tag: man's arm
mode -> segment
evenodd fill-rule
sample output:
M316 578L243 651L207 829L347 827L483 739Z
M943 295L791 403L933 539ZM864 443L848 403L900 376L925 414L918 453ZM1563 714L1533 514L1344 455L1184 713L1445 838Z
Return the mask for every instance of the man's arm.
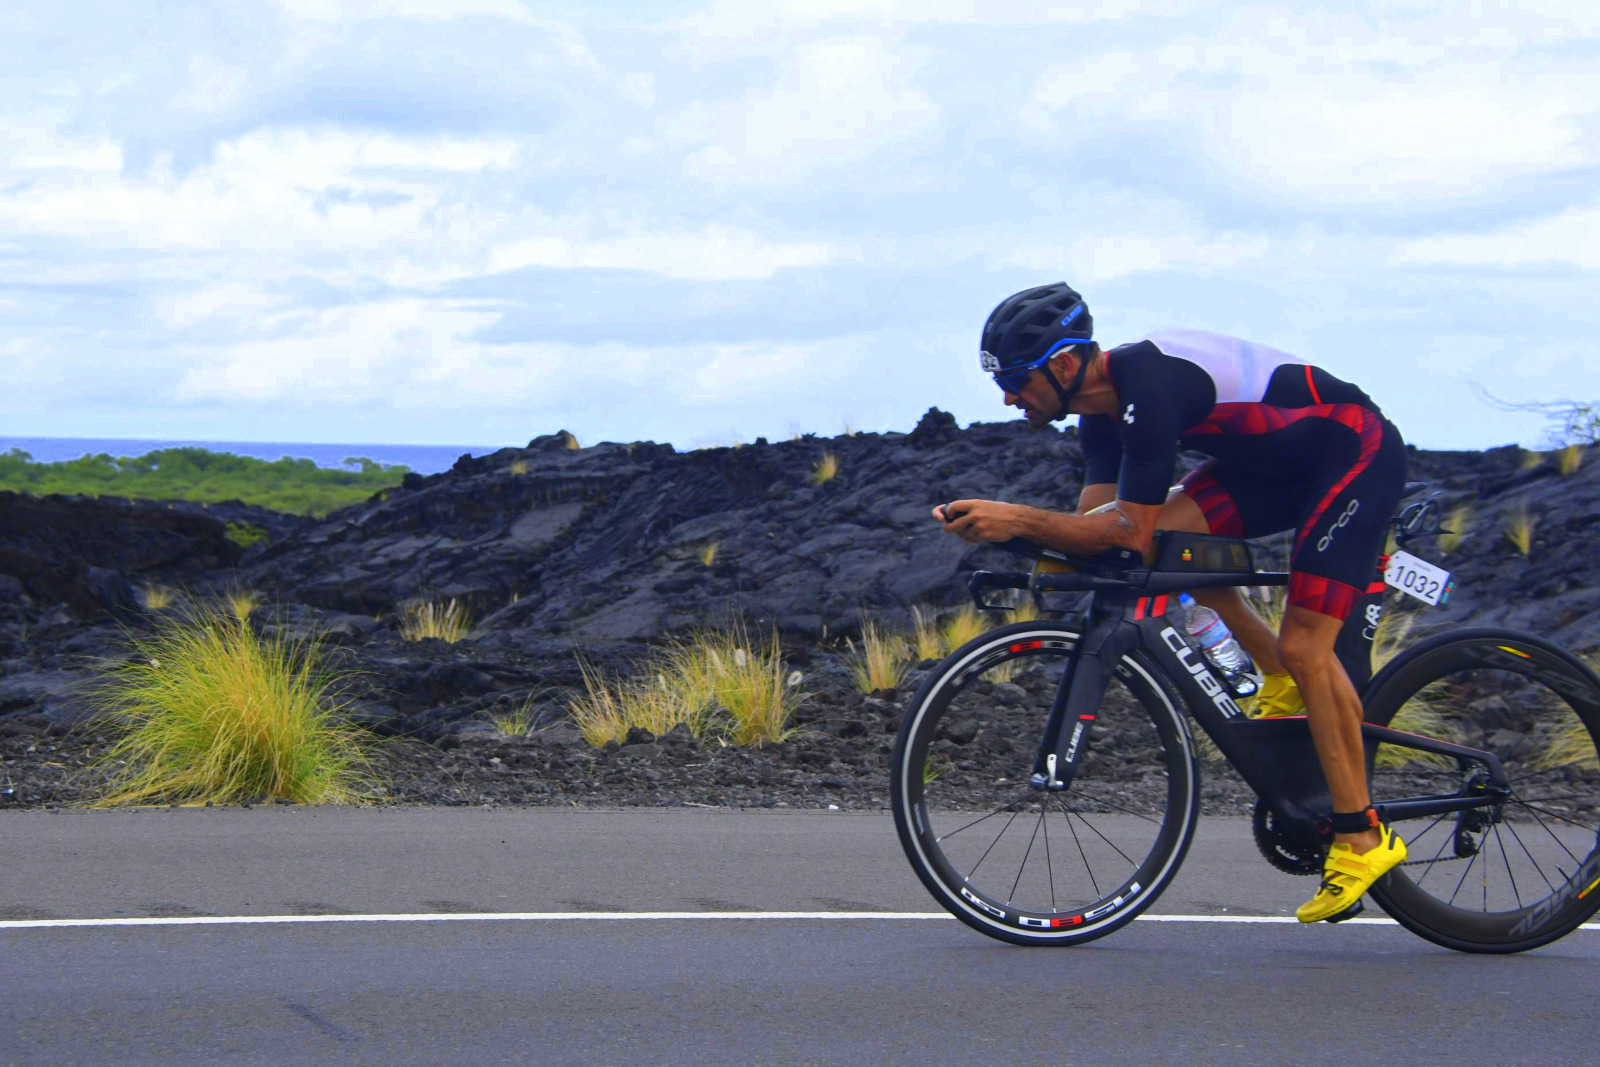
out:
M1145 505L1117 499L1095 514L1075 515L996 501L968 499L955 501L935 509L935 517L945 522L945 530L970 543L1003 541L1019 537L1075 555L1092 556L1115 546L1148 553L1162 505Z

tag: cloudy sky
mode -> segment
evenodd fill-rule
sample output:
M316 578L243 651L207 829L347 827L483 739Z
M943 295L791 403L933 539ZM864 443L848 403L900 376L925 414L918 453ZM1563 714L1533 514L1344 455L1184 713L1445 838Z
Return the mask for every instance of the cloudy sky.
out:
M990 307L1014 289L1066 278L1086 294L1107 345L1174 323L1235 333L1297 353L1365 386L1416 443L1437 447L1541 442L1542 420L1486 406L1475 384L1514 399L1596 399L1600 263L1600 6L1585 0L1250 5L1169 0L774 0L702 3L487 0L249 0L184 3L11 0L0 20L0 434L297 441L505 444L567 427L583 441L655 439L683 447L854 429L906 429L932 404L965 421L1008 417L977 365L977 334Z

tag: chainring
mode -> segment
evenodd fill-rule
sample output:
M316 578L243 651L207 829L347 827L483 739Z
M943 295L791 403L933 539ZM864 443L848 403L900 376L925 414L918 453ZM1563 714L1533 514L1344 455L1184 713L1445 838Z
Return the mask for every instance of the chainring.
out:
M1258 799L1252 813L1252 829L1257 847L1264 857L1273 867L1294 875L1319 875L1324 871L1325 849L1307 846L1304 842L1292 838L1277 823L1277 817L1269 806Z

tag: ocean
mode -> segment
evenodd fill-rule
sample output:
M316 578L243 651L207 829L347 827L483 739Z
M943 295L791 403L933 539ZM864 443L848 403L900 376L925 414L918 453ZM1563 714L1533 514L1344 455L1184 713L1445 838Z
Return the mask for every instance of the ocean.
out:
M286 457L310 459L320 467L340 468L346 458L365 458L387 465L399 464L421 474L433 474L449 469L461 454L483 455L505 446L461 446L439 445L291 443L170 440L17 437L0 437L0 454L14 448L28 452L37 462L57 462L102 453L120 457L136 457L157 449L173 447L198 447L217 452L227 452L271 461Z

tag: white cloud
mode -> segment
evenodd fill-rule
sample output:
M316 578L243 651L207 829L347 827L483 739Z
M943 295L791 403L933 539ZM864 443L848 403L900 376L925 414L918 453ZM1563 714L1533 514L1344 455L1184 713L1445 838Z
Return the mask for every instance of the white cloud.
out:
M268 320L271 336L180 353L173 399L182 403L266 405L283 402L318 409L370 403L374 396L398 410L462 407L500 411L575 404L598 395L631 391L648 395L657 404L700 405L747 401L837 381L859 365L866 347L862 337L842 336L808 343L696 344L488 344L476 336L499 318L500 307L416 298L363 304Z
M910 141L926 140L937 134L940 109L931 96L913 83L918 63L904 50L875 36L832 37L798 46L787 60L771 88L752 92L742 99L713 105L695 104L662 124L667 137L691 149L682 167L691 176L715 180L755 179L797 183L813 179L817 172L845 168Z
M1540 266L1576 268L1586 270L1600 269L1600 204L1485 232L1436 235L1407 242L1395 248L1393 263L1404 266L1479 266L1513 268Z
M526 21L531 17L526 6L516 0L270 0L289 17L315 21L334 22L387 17L421 21L441 21L470 16L487 16Z

